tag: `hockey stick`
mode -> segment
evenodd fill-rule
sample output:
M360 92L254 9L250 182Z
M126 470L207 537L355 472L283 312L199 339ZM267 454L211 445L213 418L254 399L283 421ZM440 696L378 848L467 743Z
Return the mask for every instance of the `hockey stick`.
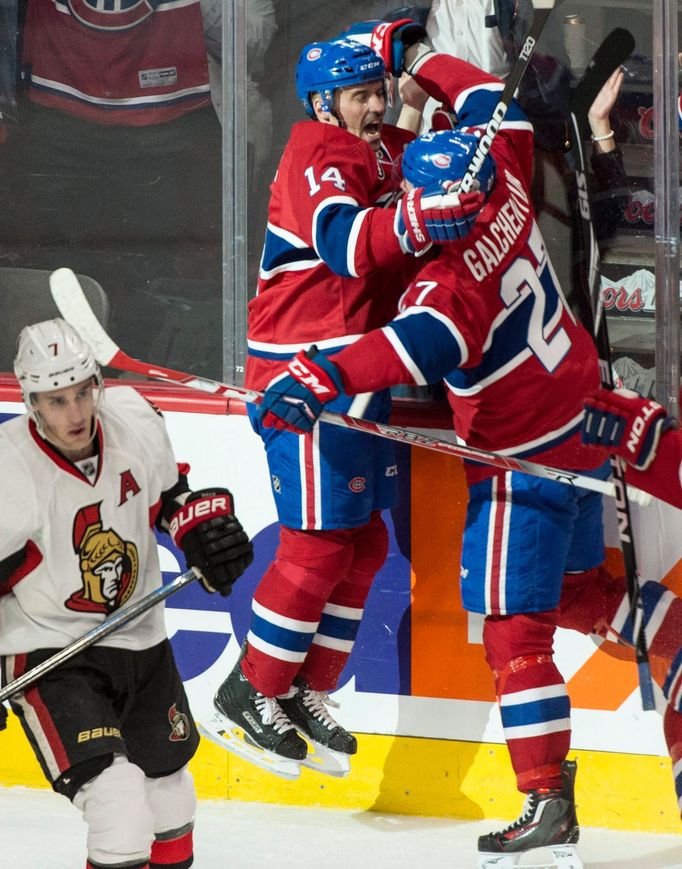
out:
M600 89L596 73L591 78L591 94L585 86L580 99L572 108L571 116L573 131L571 151L574 155L579 217L577 223L583 254L581 262L574 264L574 281L576 288L582 293L588 328L592 329L599 358L599 365L603 386L613 387L611 356L606 319L602 314L600 286L600 254L596 238L590 202L587 190L585 157L582 142L582 133L589 109ZM619 536L624 559L641 698L644 711L656 709L645 631L644 610L640 591L629 501L622 462L614 455L610 458L613 480L616 490L616 504ZM630 55L614 56L612 43L611 50L602 52L601 46L587 70L601 68L602 86L619 65ZM619 37L617 44L618 50L624 52L633 48L635 43ZM586 275L584 256L586 249L588 258ZM578 117L577 110L585 113L585 119ZM606 60L607 54L613 66Z
M513 67L506 80L501 95L469 164L457 188L458 192L467 192L471 190L490 148L531 59L538 40L549 16L555 4L555 0L533 0L533 21Z
M588 112L597 96L606 82L616 69L628 59L634 50L635 46L635 39L631 32L624 28L618 27L611 31L604 39L595 52L592 58L586 67L582 77L572 90L570 101L571 110L581 128L581 141L584 137L588 126Z
M191 569L177 577L169 583L154 590L136 602L119 610L74 641L13 681L0 690L0 703L26 688L51 671L144 613L198 578L198 573Z
M70 322L92 349L99 363L119 370L143 375L160 380L179 384L206 392L237 398L252 404L259 404L263 396L260 392L154 365L138 360L128 355L111 339L97 319L84 294L77 278L71 269L62 268L50 274L50 288L56 304L63 317ZM486 451L430 436L417 431L327 411L323 411L319 418L322 422L413 445L503 469L518 471L575 486L579 486L614 497L618 495L612 483L576 473ZM632 488L633 497L646 506L650 501L650 495Z

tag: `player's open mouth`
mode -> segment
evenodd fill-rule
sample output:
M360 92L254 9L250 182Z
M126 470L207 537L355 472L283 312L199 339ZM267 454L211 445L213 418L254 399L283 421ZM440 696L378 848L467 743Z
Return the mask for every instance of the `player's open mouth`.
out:
M381 122L372 122L367 124L363 128L363 134L369 138L378 138L381 134Z

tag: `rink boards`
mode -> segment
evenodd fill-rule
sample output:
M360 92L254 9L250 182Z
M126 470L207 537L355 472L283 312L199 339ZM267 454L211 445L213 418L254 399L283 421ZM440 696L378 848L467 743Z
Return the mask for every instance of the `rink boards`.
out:
M420 449L400 446L398 458L401 493L399 507L386 517L390 528L390 554L373 587L355 648L336 694L339 721L359 735L359 751L349 778L340 781L305 770L298 782L287 782L254 768L204 740L192 767L201 797L317 805L466 818L502 818L516 816L520 807L481 642L481 620L462 611L458 586L460 543L466 500L463 470L457 459ZM144 389L164 410L177 458L190 463L192 486L227 485L234 493L238 516L255 542L256 560L227 600L192 586L167 601L167 626L197 719L210 708L213 691L234 663L249 624L251 595L277 544L276 516L263 451L239 404L226 411L226 401L203 395ZM581 821L587 825L677 833L679 818L659 713L640 710L635 665L597 647L591 639L560 630L556 644L557 664L566 678L573 708L573 754L579 761L577 790ZM679 533L680 512L660 504L634 510L641 573L682 591L682 544ZM0 756L0 784L44 785L41 774L12 716ZM180 555L165 538L160 540L162 567L166 582L184 568ZM0 421L22 411L17 390L0 385ZM614 515L607 509L607 540L613 565L620 561Z

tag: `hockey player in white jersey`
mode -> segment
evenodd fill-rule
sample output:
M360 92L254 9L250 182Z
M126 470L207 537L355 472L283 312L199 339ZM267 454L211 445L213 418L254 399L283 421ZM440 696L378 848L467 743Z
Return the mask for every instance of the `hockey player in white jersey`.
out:
M0 512L0 651L4 684L17 678L95 626L125 603L142 597L161 584L154 526L170 534L190 565L199 569L203 588L225 595L253 558L252 545L234 514L232 497L226 488L190 492L186 476L189 467L177 465L161 415L131 387L105 389L93 353L69 324L57 318L25 327L19 337L15 368L28 413L0 425L0 476L4 484ZM192 830L197 798L187 765L200 741L165 630L163 609L157 606L48 673L10 701L52 789L73 801L87 823L87 869L186 869L193 864Z

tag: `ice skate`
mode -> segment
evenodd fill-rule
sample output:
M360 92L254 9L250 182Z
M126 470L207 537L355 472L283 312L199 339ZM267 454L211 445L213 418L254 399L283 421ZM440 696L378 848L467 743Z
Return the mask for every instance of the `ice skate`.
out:
M354 735L345 730L328 712L327 706L339 707L325 692L313 691L301 677L296 677L289 696L279 698L281 707L302 736L310 743L308 754L301 764L318 772L337 777L345 777L350 771L350 762L349 757L357 752L357 741Z
M577 764L573 761L564 761L562 768L564 783L561 790L531 791L527 795L522 812L518 819L504 829L479 837L478 845L479 855L478 869L510 869L517 866L524 854L539 848L551 852L552 862L524 863L524 867L534 866L561 869L584 869L576 847L579 837L579 831L574 798L574 786ZM536 857L543 859L540 852Z
M199 729L211 740L252 763L283 778L294 779L299 778L301 762L305 760L307 752L306 742L298 735L295 727L282 709L277 698L265 696L257 691L245 677L238 662L234 669L218 689L214 699L214 714L199 725Z

